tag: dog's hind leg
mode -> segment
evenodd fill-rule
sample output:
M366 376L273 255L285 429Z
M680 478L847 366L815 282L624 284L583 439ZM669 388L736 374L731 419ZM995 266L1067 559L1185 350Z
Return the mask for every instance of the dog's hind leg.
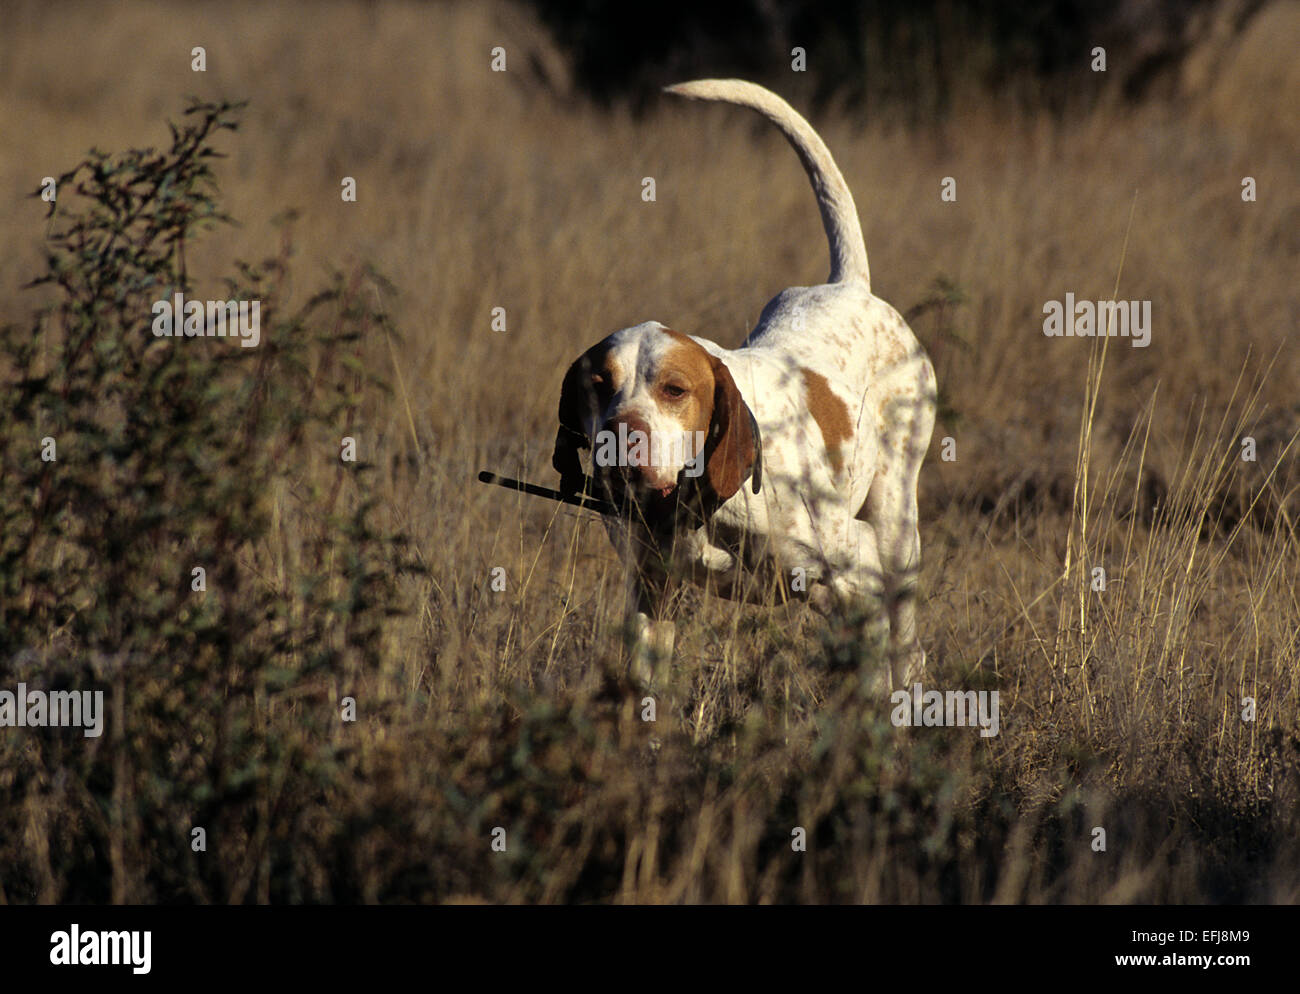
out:
M889 619L891 668L894 688L909 688L923 677L925 656L916 633L916 603L921 559L917 499L918 476L932 430L934 415L930 399L925 393L901 401L889 435L880 448L880 460L865 503L858 515L874 528L881 569L884 600Z

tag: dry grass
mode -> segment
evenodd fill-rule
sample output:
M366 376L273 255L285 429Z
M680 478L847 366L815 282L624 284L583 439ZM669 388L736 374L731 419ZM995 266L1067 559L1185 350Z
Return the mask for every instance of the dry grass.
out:
M734 346L775 291L825 276L825 244L799 162L778 136L738 110L666 103L644 120L597 112L531 67L556 62L528 18L504 6L319 4L310 16L271 4L137 4L122 8L20 5L0 40L0 134L21 136L0 149L1 320L20 320L32 304L14 291L40 264L41 206L18 196L86 152L160 142L184 94L251 99L243 130L222 140L224 206L244 227L215 233L188 260L211 297L232 256L263 257L280 238L270 219L293 206L301 293L323 267L370 259L401 291L375 296L405 340L365 342L364 362L395 389L366 397L356 429L385 526L408 533L428 577L406 585L409 614L387 625L381 665L316 695L315 708L353 692L364 719L340 733L348 751L332 786L265 830L297 854L253 892L210 878L184 896L151 886L149 858L114 862L112 895L126 899L443 900L476 896L501 901L1294 901L1300 899L1300 599L1296 456L1300 424L1294 119L1233 125L1233 111L1259 95L1219 74L1210 97L1135 109L1112 103L1068 123L1013 113L983 96L927 132L888 131L844 116L813 116L858 197L877 292L906 313L944 276L963 290L965 304L925 311L912 324L934 359L947 412L923 474L921 637L930 655L930 686L999 689L1003 730L992 740L963 729L897 733L883 701L867 698L824 625L797 607L741 608L692 593L680 609L677 663L652 727L616 670L619 569L597 520L470 483L480 467L547 482L558 386L568 361L610 330L652 317ZM1081 298L1151 299L1155 325L1150 348L1043 337L1041 306L1069 291ZM35 846L0 863L0 879L44 879L33 898L75 898ZM270 545L249 551L249 583L289 586L294 562ZM293 536L302 507L278 494L276 526ZM303 453L301 475L319 483L338 471ZM487 72L490 47L505 45L511 72ZM491 853L488 831L505 825L510 852ZM789 851L793 826L808 827L809 852ZM340 202L341 177L357 178L359 203ZM209 72L189 71L192 46L206 46ZM1241 202L1241 177L1256 177L1260 201ZM1258 439L1256 463L1237 457L1243 435ZM944 176L957 178L957 204L938 199ZM640 201L643 176L657 178L658 202ZM1107 828L1108 851L1091 851L1093 826ZM942 437L956 439L956 462L938 460ZM1106 568L1106 592L1089 590L1092 567ZM1242 697L1258 700L1257 721L1241 721ZM496 306L507 309L508 332L489 329ZM509 577L504 594L488 586L496 565ZM267 716L292 730L293 710Z

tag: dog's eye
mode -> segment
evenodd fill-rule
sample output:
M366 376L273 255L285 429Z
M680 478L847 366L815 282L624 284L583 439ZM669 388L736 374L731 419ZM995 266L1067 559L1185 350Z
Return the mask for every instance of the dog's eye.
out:
M671 399L678 399L682 397L687 393L686 389L676 384L669 383L662 386L662 392Z

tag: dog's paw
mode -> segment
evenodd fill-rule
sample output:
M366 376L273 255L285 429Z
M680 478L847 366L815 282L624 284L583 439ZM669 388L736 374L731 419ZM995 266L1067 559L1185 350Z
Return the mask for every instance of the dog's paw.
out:
M627 630L629 674L638 686L648 689L653 685L656 676L660 669L671 661L675 640L675 625L671 622L651 619L641 611L628 619Z

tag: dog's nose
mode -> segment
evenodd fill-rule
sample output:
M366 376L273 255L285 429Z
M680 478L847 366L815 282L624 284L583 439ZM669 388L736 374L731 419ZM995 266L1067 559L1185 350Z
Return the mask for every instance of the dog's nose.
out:
M639 415L631 414L614 416L608 421L605 427L623 442L630 444L633 432L638 432L649 438L650 430L646 423Z
M629 486L636 489L651 490L667 495L676 486L676 475L671 466L656 466L653 460L654 449L652 433L647 423L638 415L629 414L612 417L605 427L613 446L615 466L609 468Z

